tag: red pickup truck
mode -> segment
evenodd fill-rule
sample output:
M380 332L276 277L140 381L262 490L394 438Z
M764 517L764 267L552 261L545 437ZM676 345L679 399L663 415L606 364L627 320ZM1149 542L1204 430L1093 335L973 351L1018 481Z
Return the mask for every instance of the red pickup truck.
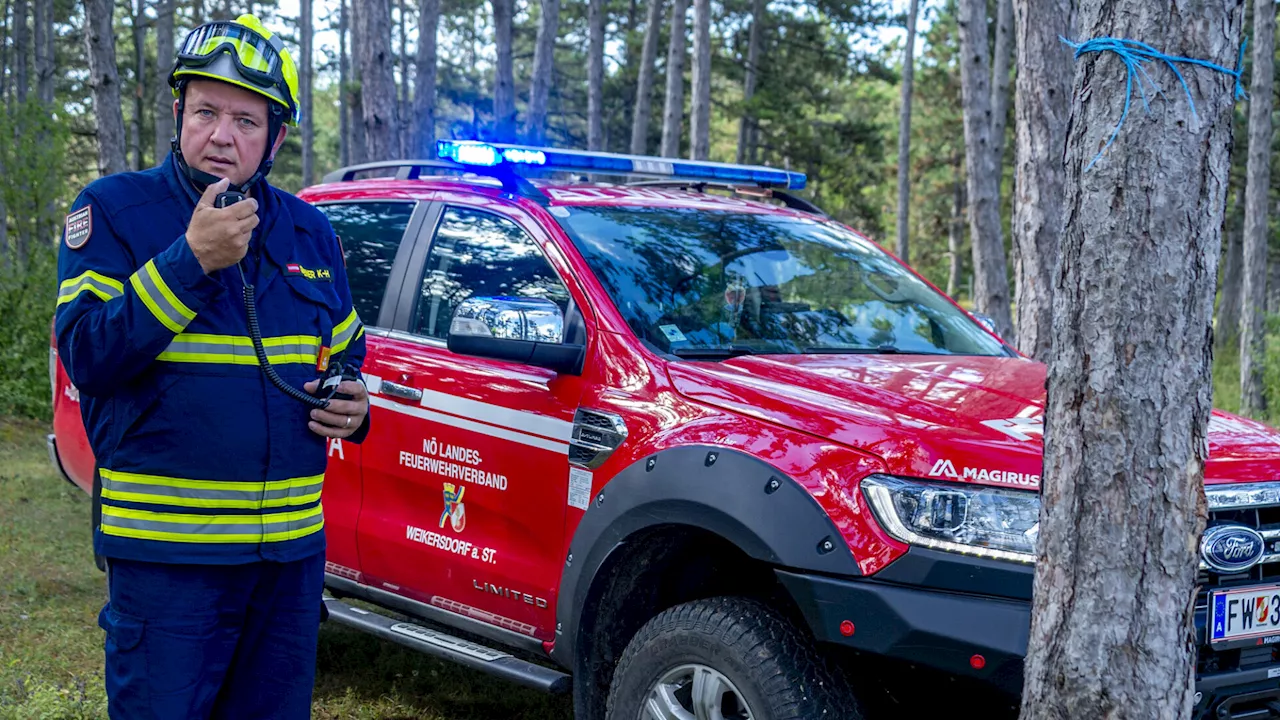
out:
M438 161L373 163L337 171L300 195L324 211L342 240L355 305L368 327L367 379L374 430L361 446L332 441L323 497L328 541L326 617L436 656L549 692L572 692L577 718L853 718L876 707L907 708L931 700L953 710L982 696L1007 712L1016 707L1027 640L1039 510L1045 367L1026 358L892 255L791 192L804 186L804 175L775 169L441 140ZM1265 718L1280 704L1280 614L1250 611L1280 598L1280 432L1218 411L1211 419L1206 485L1211 519L1201 547L1196 718ZM94 466L73 388L50 350L55 412L49 457L73 483L91 493Z

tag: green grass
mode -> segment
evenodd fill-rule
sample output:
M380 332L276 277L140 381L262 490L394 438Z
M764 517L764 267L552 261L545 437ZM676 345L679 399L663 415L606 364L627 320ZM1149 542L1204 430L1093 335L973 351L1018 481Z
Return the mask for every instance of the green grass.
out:
M88 497L62 480L50 466L44 446L45 424L30 421L0 419L0 719L105 719L102 634L95 619L105 599L105 578L92 564ZM489 719L568 720L573 716L568 698L547 696L447 663L443 663L343 627L327 624L321 627L313 715L315 719L398 720L458 720Z

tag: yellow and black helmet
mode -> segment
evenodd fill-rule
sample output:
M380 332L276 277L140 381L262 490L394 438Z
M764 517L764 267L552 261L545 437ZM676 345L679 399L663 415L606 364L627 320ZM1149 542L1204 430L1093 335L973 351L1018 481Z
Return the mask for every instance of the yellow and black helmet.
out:
M223 81L262 95L287 109L286 124L297 127L300 116L298 101L298 74L294 62L278 36L268 31L253 14L241 14L234 22L222 21L207 23L192 30L186 37L178 51L174 68L169 77L175 96L179 96L181 83L184 79L207 78Z

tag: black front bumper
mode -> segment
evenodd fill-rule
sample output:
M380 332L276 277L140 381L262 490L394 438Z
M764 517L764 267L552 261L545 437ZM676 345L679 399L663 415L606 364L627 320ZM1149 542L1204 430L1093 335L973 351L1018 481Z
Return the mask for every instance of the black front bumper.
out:
M1032 568L914 549L873 578L836 578L777 570L776 575L792 596L818 641L928 668L954 676L972 679L1014 697L1022 694L1023 666L1030 630ZM1194 717L1218 720L1280 720L1280 653L1265 648L1216 652L1201 644ZM1203 641L1205 613L1202 608L1196 613L1197 638Z

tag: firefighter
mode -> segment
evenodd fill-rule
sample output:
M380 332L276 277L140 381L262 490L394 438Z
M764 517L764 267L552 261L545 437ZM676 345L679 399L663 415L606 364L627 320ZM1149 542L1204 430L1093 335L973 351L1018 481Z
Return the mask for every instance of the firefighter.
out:
M299 121L296 69L282 42L250 14L234 21L207 23L186 35L172 71L176 128L171 154L154 169L102 177L82 190L66 219L60 263L55 327L60 357L80 395L83 418L95 456L100 495L95 513L94 550L105 560L109 599L98 617L105 634L106 684L111 718L307 718L310 714L324 567L322 484L329 443L360 442L368 431L368 399L359 371L365 354L364 327L352 305L340 244L323 213L265 180L287 131Z

